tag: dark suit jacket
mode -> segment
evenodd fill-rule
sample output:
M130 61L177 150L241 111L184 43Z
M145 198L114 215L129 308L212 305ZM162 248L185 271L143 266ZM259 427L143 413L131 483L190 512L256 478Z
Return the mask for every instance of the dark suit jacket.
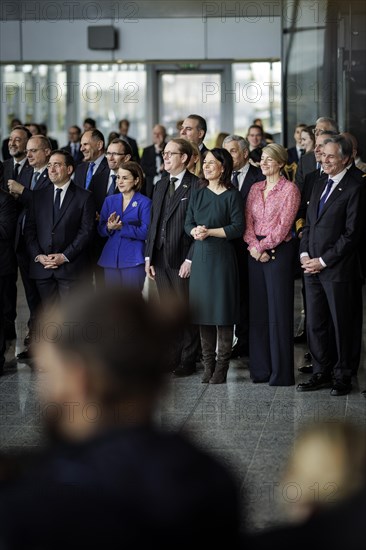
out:
M200 150L201 156L207 151L209 151L209 150L203 142L202 147Z
M19 212L15 238L15 248L17 249L22 232L23 232L24 220L31 205L33 195L34 191L39 191L46 188L52 184L48 176L48 169L44 170L33 190L30 189L33 175L33 168L26 163L26 162L18 178L19 182L25 187L22 193L17 200L18 212Z
M0 160L0 188L4 189L4 167L2 162Z
M151 199L153 191L153 184L155 176L158 175L156 171L156 153L154 144L144 148L143 153L141 159L141 167L145 175L145 183L144 188L142 192ZM161 163L163 163L163 159L161 153L160 155ZM162 177L162 174L159 175Z
M299 161L299 159L297 149L296 147L292 147L287 149L288 156L288 160L287 164L292 164L294 161L297 165Z
M78 152L77 157L74 162L78 165L83 162L84 156L80 149L80 142L79 144L79 148ZM61 148L64 150L68 152L72 155L72 152L71 145L69 142L69 144Z
M364 172L358 168L356 166L354 161L348 170L348 172L353 178L354 179L363 185L365 185L366 181L366 180L364 177Z
M297 235L300 231L301 232L306 222L306 218L307 210L310 200L315 183L316 184L322 185L323 181L328 179L328 176L324 172L320 175L320 169L317 169L312 172L306 175L304 183L301 194L301 201L299 210L296 219L295 226Z
M9 142L9 138L7 138L3 140L2 145L2 157L4 161L11 158L11 156L9 152L9 148L8 146Z
M174 195L170 205L166 227L166 237L164 246L167 260L171 268L178 270L185 259L192 257L194 240L185 233L184 227L187 208L192 189L198 187L198 178L186 170L181 183ZM156 185L153 194L150 225L145 252L145 256L150 258L151 263L154 264L154 245L158 238L158 231L165 195L169 187L170 176L161 179Z
M96 206L96 211L100 214L107 192L110 171L106 157L104 157L98 167L98 168L92 178L88 190L93 193ZM84 162L78 166L75 171L74 183L80 187L85 188L86 178L90 162Z
M50 185L47 189L33 192L32 206L27 214L25 228L25 237L30 259L30 277L36 279L43 279L53 277L73 280L78 278L89 266L90 257L89 252L89 243L93 239L95 215L95 205L93 196L89 191L82 189L71 182L61 206L61 211L58 221L54 225L53 218L54 186ZM38 262L33 261L38 254L63 253L69 261L61 265L55 270L47 270Z
M319 217L317 213L320 198L325 188L327 180L322 181L322 185L314 186L307 212L306 223L303 230L303 236L300 243L300 254L307 251L312 259L322 257L327 267L318 274L319 278L324 281L341 282L349 282L362 278L358 248L363 228L364 188L347 173L341 180L327 200Z
M33 168L29 166L28 160L26 160L24 164L22 169L18 175L17 181L29 189L33 173ZM12 157L3 162L4 168L4 183L3 188L8 191L7 183L9 179L13 179L14 169L14 161Z
M295 182L298 186L301 192L304 182L306 174L313 172L316 168L316 161L314 152L310 152L303 155L299 160L297 169L295 177Z
M261 158L262 152L263 147L258 147L249 152L249 158L252 159L253 162L258 163L259 163Z
M261 168L257 168L250 164L247 174L244 179L243 185L240 190L240 192L244 201L244 208L251 187L254 183L265 180L265 178L260 169Z
M239 500L235 482L231 474L213 458L190 443L181 435L160 432L148 427L132 427L118 430L83 443L64 445L38 459L38 464L27 470L18 482L11 482L2 489L0 496L0 511L2 519L0 534L0 547L8 549L46 550L77 549L147 548L154 550L188 549L198 544L202 548L237 548L239 524ZM203 530L202 525L212 527Z
M16 272L16 262L14 248L14 237L15 233L17 216L15 199L8 193L0 189L0 271L0 278Z

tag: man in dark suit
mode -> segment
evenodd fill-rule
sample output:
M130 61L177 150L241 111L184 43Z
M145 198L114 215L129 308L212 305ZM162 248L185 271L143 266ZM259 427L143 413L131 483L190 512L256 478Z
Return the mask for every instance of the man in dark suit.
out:
M132 160L136 162L140 163L140 158L139 154L138 147L136 140L128 135L128 132L130 124L128 120L126 119L122 119L119 123L119 127L120 137L128 142L132 150Z
M296 125L294 133L295 146L287 149L288 156L288 160L287 164L290 165L293 163L298 164L301 157L304 153L304 150L301 143L301 133L302 129L306 128L308 125L301 123Z
M232 181L233 185L239 189L244 201L244 208L251 187L254 183L265 179L260 169L255 167L249 163L249 142L243 137L236 135L228 135L223 142L223 148L227 150L231 155L233 159L233 168ZM240 323L235 326L235 334L237 341L233 348L231 357L234 358L248 356L249 352L249 302L248 259L248 253L246 245L242 239L237 239L234 243L236 250L239 270L240 290Z
M25 342L26 347L25 351L18 355L18 359L29 359L28 346L30 345L36 317L40 302L40 298L38 290L34 282L29 275L30 261L26 245L25 232L25 221L27 217L32 200L34 191L41 190L47 188L51 183L48 177L47 165L51 151L51 147L48 139L42 135L35 135L30 138L27 143L27 157L29 166L25 165L21 172L20 179L22 183L12 180L7 181L9 190L16 198L21 208L17 223L15 239L15 246L18 264L21 275L27 301L30 312L30 317L28 323L29 331L29 335Z
M57 300L67 294L73 287L79 283L84 275L87 282L90 274L90 262L89 245L93 237L95 214L95 205L93 195L89 192L75 185L70 179L74 169L74 161L70 154L62 150L57 150L51 156L48 164L49 176L52 183L43 191L34 193L31 208L26 220L25 230L26 240L30 261L30 276L36 283L43 304L48 302Z
M202 548L238 548L239 494L233 476L215 459L191 443L183 434L156 428L155 416L161 400L167 366L166 352L177 326L174 314L164 318L158 307L146 302L140 294L110 289L100 294L87 293L71 296L60 304L56 312L48 311L39 330L40 340L37 364L47 382L41 386L40 403L41 417L55 444L48 443L48 447L41 457L32 456L32 463L23 465L21 477L3 484L0 496L0 548L50 548L54 550L84 548L119 548L123 539L123 547L167 550L172 548L187 549L196 545ZM48 414L50 404L55 414Z
M192 147L186 139L177 138L168 142L163 153L164 167L169 175L156 184L153 196L150 225L145 252L146 258L145 270L149 278L156 281L159 294L163 300L172 294L176 295L187 305L192 252L194 244L193 239L186 235L184 230L185 218L189 200L192 191L198 184L198 178L186 169L192 155ZM177 342L173 360L175 367L174 374L178 376L188 376L197 370L195 365L199 342L198 327L192 326L185 330L184 337Z
M208 149L204 143L204 139L207 131L207 125L206 120L201 116L196 114L192 114L185 118L182 124L180 131L180 137L186 139L191 142L196 143L199 149L202 156Z
M81 130L78 126L74 125L69 128L68 133L69 140L68 144L61 148L70 153L73 157L76 165L80 164L84 160L84 156L81 150L81 142L80 144L81 136Z
M346 167L352 154L351 146L343 136L334 136L324 141L322 157L322 168L329 178L320 185L315 186L307 212L307 217L300 246L301 263L304 270L307 306L307 334L309 347L313 360L314 373L309 382L298 384L297 391L310 391L331 387L331 395L339 396L348 394L351 390L353 335L353 303L356 297L355 291L362 277L359 254L359 242L364 229L364 188L348 174ZM331 324L333 324L335 339L335 351L329 337Z
M105 140L103 135L98 129L93 129L91 130L87 130L82 136L80 149L84 157L84 161L76 167L74 178L73 180L76 185L85 189L89 189L95 177L99 186L101 184L107 186L109 175L108 163L105 154Z
M4 161L10 159L11 157L9 150L9 138L5 138L2 143L2 158ZM18 119L12 119L10 125L10 132L17 126L22 126L22 122Z
M262 148L262 143L264 138L263 129L261 126L253 124L249 127L247 135L247 139L249 143L250 150L249 157L254 164L258 166L261 158L262 152L263 146Z
M166 130L164 126L158 124L153 127L153 144L145 148L144 148L141 160L141 167L145 175L145 185L142 191L147 197L151 198L152 196L154 186L161 178L164 167L164 163L162 155L162 151L164 150L166 143Z
M28 164L26 147L31 134L28 129L23 126L15 126L11 132L8 140L9 152L10 158L4 161L4 178L2 187L5 191L9 191L8 184L9 180L13 180L27 187L30 185L31 179L33 174L33 170ZM17 312L16 306L17 304L17 268L9 277L4 297L5 336L7 341L15 340L16 336L15 323ZM20 213L23 208L21 203L17 200L17 212Z
M4 295L7 290L9 277L15 274L17 269L14 248L13 244L17 217L15 200L11 195L0 189L0 277L0 376L3 372L3 368L5 361L5 344L6 340L4 312Z
M295 182L298 186L301 192L304 182L305 176L309 173L320 167L316 162L314 152L309 152L302 156L299 162L295 177ZM326 117L321 117L317 119L314 131L315 139L324 131L329 131L334 133L334 135L338 134L338 127L336 121L330 118Z

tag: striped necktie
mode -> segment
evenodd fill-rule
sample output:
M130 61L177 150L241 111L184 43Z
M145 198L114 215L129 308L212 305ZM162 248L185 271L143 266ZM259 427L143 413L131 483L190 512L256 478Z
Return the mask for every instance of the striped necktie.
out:
M89 189L90 183L93 176L93 171L95 164L94 162L90 162L89 167L87 173L85 185L85 189Z

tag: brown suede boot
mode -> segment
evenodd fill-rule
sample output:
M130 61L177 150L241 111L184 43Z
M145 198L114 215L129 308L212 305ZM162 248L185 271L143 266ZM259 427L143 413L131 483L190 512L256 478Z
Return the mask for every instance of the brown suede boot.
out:
M218 351L217 364L214 373L209 382L211 384L219 384L226 383L227 373L229 365L231 354L233 338L233 326L218 326Z

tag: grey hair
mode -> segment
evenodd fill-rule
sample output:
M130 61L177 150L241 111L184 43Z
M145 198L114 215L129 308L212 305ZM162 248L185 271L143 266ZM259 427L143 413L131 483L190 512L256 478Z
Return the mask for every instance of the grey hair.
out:
M232 134L228 136L223 140L223 146L232 141L235 141L239 143L239 146L241 150L245 150L249 151L249 143L247 139L241 136L233 134Z
M321 123L326 123L330 125L331 126L331 130L337 133L339 133L338 125L336 121L334 119L327 117L321 117L316 120L316 124Z

